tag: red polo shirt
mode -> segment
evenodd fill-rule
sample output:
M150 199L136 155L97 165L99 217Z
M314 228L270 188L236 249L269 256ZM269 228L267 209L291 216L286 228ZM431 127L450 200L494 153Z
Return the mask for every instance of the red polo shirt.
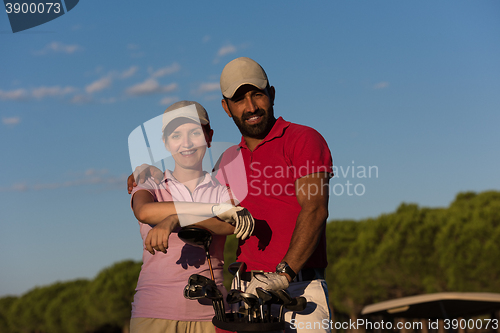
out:
M240 241L236 260L247 263L247 270L275 271L275 267L283 258L287 252L298 215L301 209L296 197L294 184L297 179L313 173L322 172L331 173L333 164L330 151L324 138L314 129L285 121L280 117L264 140L253 151L249 150L243 138L239 145L229 148L220 159L216 172L217 179L230 188L232 193L253 216L256 222L254 233L248 240ZM325 230L324 226L318 246L304 267L323 268L327 266ZM319 189L310 189L312 192Z

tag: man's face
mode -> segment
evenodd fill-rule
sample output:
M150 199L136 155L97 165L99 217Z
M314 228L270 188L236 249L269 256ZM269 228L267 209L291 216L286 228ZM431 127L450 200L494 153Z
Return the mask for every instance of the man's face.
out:
M240 87L231 99L226 99L222 100L222 104L226 112L233 120L239 129L243 136L259 139L263 139L270 131L275 121L273 108L274 94L274 89L272 86L267 90L261 90L251 85L245 85Z

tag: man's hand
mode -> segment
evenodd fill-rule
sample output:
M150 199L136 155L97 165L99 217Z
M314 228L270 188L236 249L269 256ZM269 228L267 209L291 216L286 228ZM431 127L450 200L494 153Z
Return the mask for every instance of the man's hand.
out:
M153 227L148 233L145 240L145 248L153 255L155 254L155 250L165 253L167 252L168 244L168 239L171 233L179 224L179 220L177 215L170 215L158 224Z
M251 214L246 208L233 206L233 205L225 203L221 203L223 204L213 205L212 210L213 214L222 220L229 223L233 224L235 227L234 234L236 234L236 237L243 240L249 237L253 232L255 226L255 222Z
M287 277L278 273L264 273L262 274L255 274L252 278L245 292L257 295L256 288L260 287L266 290L280 290L288 288L289 284Z
M134 187L145 182L148 178L152 177L158 185L163 178L163 172L159 169L154 166L146 164L142 164L135 169L133 173L128 177L127 182L128 193L131 194Z

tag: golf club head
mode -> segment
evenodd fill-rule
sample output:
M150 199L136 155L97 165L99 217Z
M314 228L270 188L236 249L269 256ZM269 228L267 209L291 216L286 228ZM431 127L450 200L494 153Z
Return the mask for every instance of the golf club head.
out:
M228 268L229 273L233 275L234 275L234 281L235 285L234 286L241 290L242 285L241 282L241 278L242 272L246 271L246 264L243 262L235 262L231 264L230 264Z
M265 290L261 287L257 287L256 290L258 297L262 300L264 304L270 303L270 302L273 298L273 294L269 293L271 292L267 290Z
M231 275L235 275L238 271L242 271L241 267L242 265L246 266L245 263L241 262L234 262L228 266L228 270Z
M208 284L202 287L205 297L212 300L222 300L223 298L223 296L219 289L215 286L210 284Z
M293 298L291 302L289 304L285 304L285 308L292 311L299 312L303 311L306 307L307 305L307 301L305 297L300 296L300 297Z
M289 304L292 300L291 296L285 291L287 290L277 290L273 292L276 294L280 301L280 304Z
M240 295L243 301L250 307L252 307L258 304L258 298L256 295L248 293L241 292Z
M188 299L193 300L200 299L205 297L205 291L204 291L202 286L198 285L186 285L183 292L185 298Z
M185 226L180 229L178 233L178 237L187 244L204 248L205 252L209 253L208 252L212 239L212 233L207 229L201 227L195 226Z
M188 279L188 285L201 285L199 286L211 285L214 287L216 287L216 285L214 281L209 278L206 277L198 274L192 274Z
M232 289L227 295L226 299L227 303L232 304L238 303L239 302L243 300L241 296L242 291L236 289Z

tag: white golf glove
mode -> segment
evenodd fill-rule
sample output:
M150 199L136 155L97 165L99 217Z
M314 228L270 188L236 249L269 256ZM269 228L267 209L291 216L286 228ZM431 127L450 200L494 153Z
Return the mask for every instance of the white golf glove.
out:
M266 290L280 290L288 288L289 284L287 277L278 273L264 273L262 274L255 274L252 278L245 292L253 294L258 296L256 292L256 288L260 287Z
M226 222L233 224L235 228L234 234L236 234L236 237L243 240L247 238L251 235L253 231L255 226L255 222L252 216L249 211L245 208L241 207L237 207L227 203L222 203L217 205L212 206L212 211L213 215L217 217Z

